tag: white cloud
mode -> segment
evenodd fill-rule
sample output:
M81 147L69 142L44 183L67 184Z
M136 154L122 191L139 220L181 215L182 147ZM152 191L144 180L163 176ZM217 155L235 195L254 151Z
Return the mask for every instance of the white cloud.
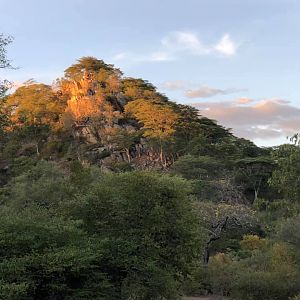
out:
M177 31L170 34L163 38L161 42L163 46L171 51L176 52L185 52L194 55L204 55L216 53L219 53L226 56L231 56L237 53L236 52L238 47L229 34L225 34L219 41L216 45L212 46L204 44L198 37L195 33L189 32Z
M242 98L237 99L237 103L242 104L247 104L253 102L254 101L256 101L250 98L244 97L240 97Z
M120 53L118 53L112 57L112 60L115 61L124 60L126 58L127 54L128 53L122 52Z
M174 32L168 35L162 39L161 44L166 48L173 52L186 51L192 53L190 54L199 55L208 54L210 51L210 49L202 44L202 43L198 38L196 34L189 32L182 32L178 31L180 32Z
M236 43L233 41L229 35L230 34L225 34L221 39L217 45L215 45L214 49L221 54L228 56L232 56L235 55L238 47Z
M170 80L172 81L167 81L163 82L160 86L162 89L173 90L180 90L184 92L184 96L188 98L205 98L212 97L218 95L225 95L247 91L247 89L243 88L231 88L223 89L212 87L205 85L203 85L199 87L194 83L188 81L182 80ZM253 100L246 97L242 97L238 99L238 103L242 104L246 104L251 102Z
M173 58L169 53L165 52L161 52L163 51L159 52L155 52L151 53L150 57L148 58L145 57L144 60L147 61L147 60L150 61L168 61L173 60Z
M158 45L154 51L144 54L121 52L112 57L112 60L115 61L125 60L133 62L158 62L169 61L177 59L183 55L191 55L195 56L212 55L221 54L226 57L233 56L236 52L238 47L229 34L226 34L214 45L203 43L197 35L196 33L187 31L176 31L168 34L161 39L160 45Z
M170 53L163 51L158 51L156 52L150 53L146 55L142 55L128 52L122 52L117 54L112 57L111 58L112 62L126 61L129 62L133 63L148 62L157 62L170 61L174 59Z
M197 107L202 115L217 120L220 124L233 129L233 131L237 136L252 139L270 140L276 138L285 139L286 136L292 136L294 133L299 132L300 126L300 108L295 106L288 101L276 98L270 99L266 99L257 101L252 99L242 98L237 100L217 102L200 102L192 104L193 106Z
M172 81L167 81L163 83L162 83L161 87L165 89L172 90L181 90L185 88L187 84L187 82L183 80L176 80Z
M192 89L185 91L185 96L189 98L205 98L214 96L219 95L225 95L238 92L245 91L245 89L230 88L228 89L220 89L207 86L202 86L202 87L195 89L192 90Z

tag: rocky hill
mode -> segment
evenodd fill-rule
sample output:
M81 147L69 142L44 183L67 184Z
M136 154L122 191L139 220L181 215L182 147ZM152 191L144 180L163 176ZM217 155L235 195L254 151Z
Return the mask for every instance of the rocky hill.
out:
M16 148L20 155L36 155L42 158L71 160L76 159L91 164L96 164L109 169L117 167L128 168L167 168L180 156L186 154L192 149L200 154L211 153L212 149L216 151L225 151L222 147L232 148L236 151L240 151L236 144L244 144L248 147L255 148L253 144L234 137L229 130L222 127L212 120L202 117L197 110L189 106L177 104L168 100L166 96L158 92L154 86L145 80L124 77L122 72L113 66L106 64L101 60L91 57L83 57L76 63L65 70L65 76L55 81L53 86L31 82L26 83L7 98L3 109L8 117L6 131L14 134L15 139L10 136L10 141L4 147L4 153L9 152L12 148Z

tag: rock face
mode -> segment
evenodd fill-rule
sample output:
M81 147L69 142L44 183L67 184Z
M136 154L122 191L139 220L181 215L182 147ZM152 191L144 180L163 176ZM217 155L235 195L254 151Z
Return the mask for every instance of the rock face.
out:
M142 80L128 79L122 79L120 71L110 66L105 64L101 61L90 58L86 58L73 66L66 70L66 77L61 81L60 85L62 93L67 99L67 105L64 117L66 123L72 124L71 127L74 138L81 143L86 145L88 149L84 154L85 159L89 160L91 159L98 164L108 168L116 164L125 163L129 164L136 168L161 167L161 154L154 147L149 145L144 137L142 128L143 124L125 112L126 105L131 102L139 98L150 102L154 100L158 102L166 102L165 98L158 93L153 86ZM92 68L88 67L92 64Z
M218 143L224 138L232 136L228 131L211 120L206 118L200 118L197 110L189 106L181 105L169 101L167 97L159 93L153 85L143 79L125 78L120 70L93 57L82 57L78 62L67 69L63 78L57 80L55 86L40 84L32 84L21 87L14 93L10 95L5 103L5 113L8 117L8 130L17 132L20 128L26 133L22 143L29 146L20 154L30 156L34 145L35 149L33 155L70 160L75 159L103 166L105 168L167 168L181 155L188 153L186 148L194 148L189 143L199 140L198 146L206 149Z
M85 57L67 69L64 77L57 81L55 86L40 84L32 84L21 87L8 97L4 104L8 136L12 137L2 148L6 147L3 151L5 160L9 161L16 150L20 156L42 159L58 160L62 163L77 160L87 164L95 164L105 169L119 170L140 169L165 169L172 165L180 156L220 156L221 152L227 151L231 155L234 150L238 155L247 149L251 152L256 151L252 146L234 137L229 131L210 119L201 117L196 109L190 106L177 104L158 92L154 86L142 79L127 78L117 69L95 58ZM227 194L232 200L232 185L229 181L222 184L222 190L218 189L225 200ZM240 194L236 193L238 199Z
M132 165L133 167L142 169L151 167L155 168L160 166L159 157L147 147L146 139L142 137L140 130L140 125L134 119L127 119L124 115L124 107L127 103L126 97L119 95L112 101L111 97L108 101L105 97L97 95L97 91L90 92L90 89L85 89L85 93L82 93L82 89L80 89L80 95L73 95L69 101L67 111L71 113L72 117L75 121L73 128L73 134L76 139L93 147L86 152L87 156L96 158L98 164L105 168L109 168L114 165L120 163L127 163ZM74 88L73 92L78 90Z
M115 133L121 132L121 134L128 132L134 135L134 134L139 135L139 129L129 124L122 124L122 126L114 124L104 130L104 132L100 129L96 132L91 129L88 125L74 129L74 133L77 139L81 141L81 143L88 145L89 149L85 152L84 156L87 157L87 162L91 160L105 169L109 169L117 164L125 163L137 169L153 169L162 168L159 156L159 154L154 152L147 144L146 139L142 137L137 138L131 142L129 138L123 137L128 144L127 147L120 145L117 140L118 136L115 136L117 141L114 141L114 137L110 135L111 139L110 141L107 131Z

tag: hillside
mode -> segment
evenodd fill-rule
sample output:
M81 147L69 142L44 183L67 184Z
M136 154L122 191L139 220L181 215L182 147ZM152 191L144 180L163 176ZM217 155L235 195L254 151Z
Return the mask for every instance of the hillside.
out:
M201 144L200 154L211 153L210 147L220 152L229 151L225 149L231 146L230 152L241 152L240 145L248 149L241 151L260 152L251 142L236 138L226 129L219 125L215 121L202 117L198 111L192 107L171 102L167 97L159 93L153 85L144 80L124 77L121 71L95 58L89 57L82 57L77 63L66 69L64 78L57 80L53 86L31 82L26 83L7 98L5 105L3 109L8 118L7 130L22 135L22 131L30 131L30 137L22 141L19 136L15 139L23 145L18 145L20 155L32 151L42 158L49 159L55 157L73 159L79 159L88 163L100 165L108 169L119 163L126 163L131 166L142 169L154 167L159 168L165 168L173 164L178 157L189 153L191 148L197 147ZM10 137L10 148L12 142Z
M239 300L298 300L300 291L300 235L300 204L299 173L300 157L299 136L295 134L294 143L272 148L260 148L248 140L236 137L216 121L204 117L193 107L172 102L150 83L142 79L128 78L117 68L93 57L84 57L65 70L64 78L56 79L52 85L28 81L9 95L4 87L1 95L0 170L0 299L122 299L126 300L179 299L184 295L206 299L212 295Z

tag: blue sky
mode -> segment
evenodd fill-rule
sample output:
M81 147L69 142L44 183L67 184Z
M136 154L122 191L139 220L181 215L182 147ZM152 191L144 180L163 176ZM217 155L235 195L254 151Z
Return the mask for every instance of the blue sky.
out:
M0 0L1 15L0 20L0 32L14 36L14 42L8 49L10 58L19 69L12 71L2 71L1 76L17 82L22 82L30 78L47 83L62 75L62 71L82 56L95 56L115 65L123 70L126 76L140 77L149 80L171 99L183 103L191 103L200 109L202 114L218 120L222 124L233 129L236 134L253 140L260 145L272 145L286 142L286 136L300 130L300 58L300 1L296 0L154 0L118 0L54 0L50 1L32 0Z

